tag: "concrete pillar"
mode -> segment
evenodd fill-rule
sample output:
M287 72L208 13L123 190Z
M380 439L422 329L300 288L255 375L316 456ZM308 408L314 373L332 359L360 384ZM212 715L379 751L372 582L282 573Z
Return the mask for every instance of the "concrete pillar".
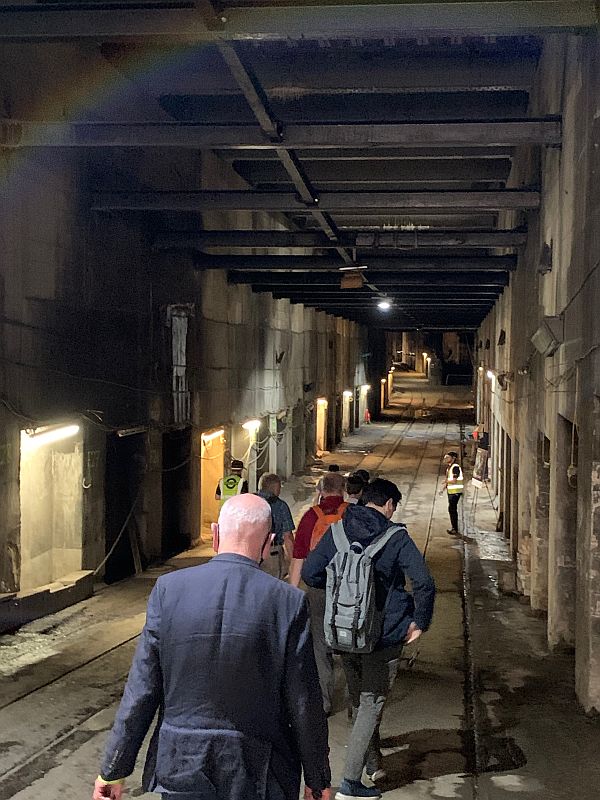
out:
M531 541L531 604L533 610L546 611L548 607L548 563L549 520L550 476L549 449L544 434L540 432L537 453L537 461L535 485L535 511L532 518Z
M283 471L282 478L287 479L293 472L293 413L292 409L288 409L286 419L286 428L284 436L284 459L285 467Z
M268 470L272 473L277 473L278 469L278 461L277 454L278 456L277 434L278 430L277 417L275 414L270 414L268 422L270 438L268 444L268 463L269 465Z
M510 479L511 487L511 502L510 519L509 523L510 527L511 552L516 560L519 547L520 531L519 508L519 469L520 449L518 440L515 438L512 444Z
M201 491L202 445L202 433L194 427L191 432L191 446L190 477L190 493L188 530L190 531L191 545L196 545L201 540L202 526Z
M147 559L151 561L160 558L162 554L162 521L163 517L162 476L163 459L162 454L163 433L159 430L152 428L148 431L146 443L147 462L148 468L144 476L142 502L137 504L134 514L144 554Z
M556 426L556 433L553 444L550 472L549 540L548 625L548 640L551 647L556 648L573 646L575 642L576 600L576 547L577 525L577 489L574 479L569 480L567 473L570 461L573 425L561 415L557 415Z

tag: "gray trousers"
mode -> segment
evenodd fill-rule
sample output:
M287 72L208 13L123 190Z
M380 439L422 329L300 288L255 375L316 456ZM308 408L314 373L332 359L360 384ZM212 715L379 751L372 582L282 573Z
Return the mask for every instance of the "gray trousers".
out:
M365 654L342 654L342 663L346 677L353 710L354 723L350 736L343 775L346 780L360 781L364 766L371 773L380 767L380 747L379 728L385 702L397 675L402 646Z
M323 707L326 714L331 712L333 703L334 687L334 663L332 653L326 642L324 631L325 597L325 590L309 587L307 591L310 606L311 628L314 652L318 673L323 702Z

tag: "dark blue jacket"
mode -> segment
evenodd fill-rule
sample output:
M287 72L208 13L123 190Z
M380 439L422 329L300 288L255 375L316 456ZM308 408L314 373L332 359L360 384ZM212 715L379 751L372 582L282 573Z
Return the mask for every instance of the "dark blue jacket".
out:
M144 774L144 789L173 795L174 800L298 800L302 767L307 785L317 790L329 785L327 725L322 706L304 593L262 572L257 563L239 555L220 554L207 564L160 576L149 598L146 621L106 750L100 773L105 780L116 780L132 773L139 749L157 711L159 716L148 752Z
M374 557L374 568L376 577L377 607L385 610L382 637L376 649L388 648L403 643L410 624L413 620L421 630L426 631L432 619L435 593L435 585L422 556L403 525L401 531L395 534L381 552ZM344 529L350 542L357 541L366 547L382 534L392 523L373 507L350 505L343 516ZM307 585L318 588L326 588L326 567L337 553L332 534L329 529L314 550L307 556L302 571L302 578ZM412 583L412 594L405 589L407 576Z

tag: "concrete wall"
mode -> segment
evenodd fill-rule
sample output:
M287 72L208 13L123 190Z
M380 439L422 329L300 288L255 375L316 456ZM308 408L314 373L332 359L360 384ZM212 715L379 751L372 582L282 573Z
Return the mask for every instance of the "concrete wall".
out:
M529 241L509 285L478 333L477 359L485 368L479 372L480 417L489 427L492 441L493 485L517 561L518 586L530 598L533 609L548 616L548 639L551 647L575 647L577 694L585 710L600 710L600 518L596 512L600 447L597 398L600 393L600 317L597 312L597 299L600 295L600 191L597 179L600 167L600 39L596 36L559 35L548 37L538 73L530 107L531 115L563 114L563 148L548 148L537 154L535 148L517 153L511 177L511 186L542 185L542 202L539 214L529 214ZM531 337L545 316L563 315L565 328L564 342L553 356L545 358L532 346ZM508 435L515 453L508 476L502 474ZM521 223L521 216L513 213L501 215L500 227ZM551 272L539 267L545 261L544 244L552 247ZM505 388L485 377L489 367L502 376ZM573 429L577 434L576 459L572 465ZM499 330L506 330L506 345L498 346Z

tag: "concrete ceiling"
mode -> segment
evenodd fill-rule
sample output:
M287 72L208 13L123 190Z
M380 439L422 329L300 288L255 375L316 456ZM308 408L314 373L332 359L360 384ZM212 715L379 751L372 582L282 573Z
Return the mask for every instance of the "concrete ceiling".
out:
M431 2L388 2L317 0L224 0L75 2L0 5L0 42L74 42L95 47L107 64L125 77L135 60L152 59L162 66L137 75L136 92L148 101L147 113L135 124L118 116L65 125L21 120L5 122L0 133L4 146L82 147L103 153L110 148L158 149L162 153L213 151L240 179L237 191L223 191L222 184L189 185L180 190L124 184L96 192L91 201L98 213L117 211L140 215L154 234L156 249L192 252L198 269L226 268L232 281L372 325L387 328L446 326L455 329L477 327L504 288L526 241L527 216L539 206L539 187L511 184L514 153L561 144L561 119L532 119L527 104L546 33L595 25L598 20L595 2L571 0L436 3L433 15ZM365 285L355 289L339 288L344 269L360 266ZM235 219L247 221L250 213L266 229L265 214L273 214L272 231L237 230ZM202 229L209 213L219 210L222 223L208 235ZM383 295L392 299L392 310L382 315L376 304ZM515 224L505 231L507 217Z

